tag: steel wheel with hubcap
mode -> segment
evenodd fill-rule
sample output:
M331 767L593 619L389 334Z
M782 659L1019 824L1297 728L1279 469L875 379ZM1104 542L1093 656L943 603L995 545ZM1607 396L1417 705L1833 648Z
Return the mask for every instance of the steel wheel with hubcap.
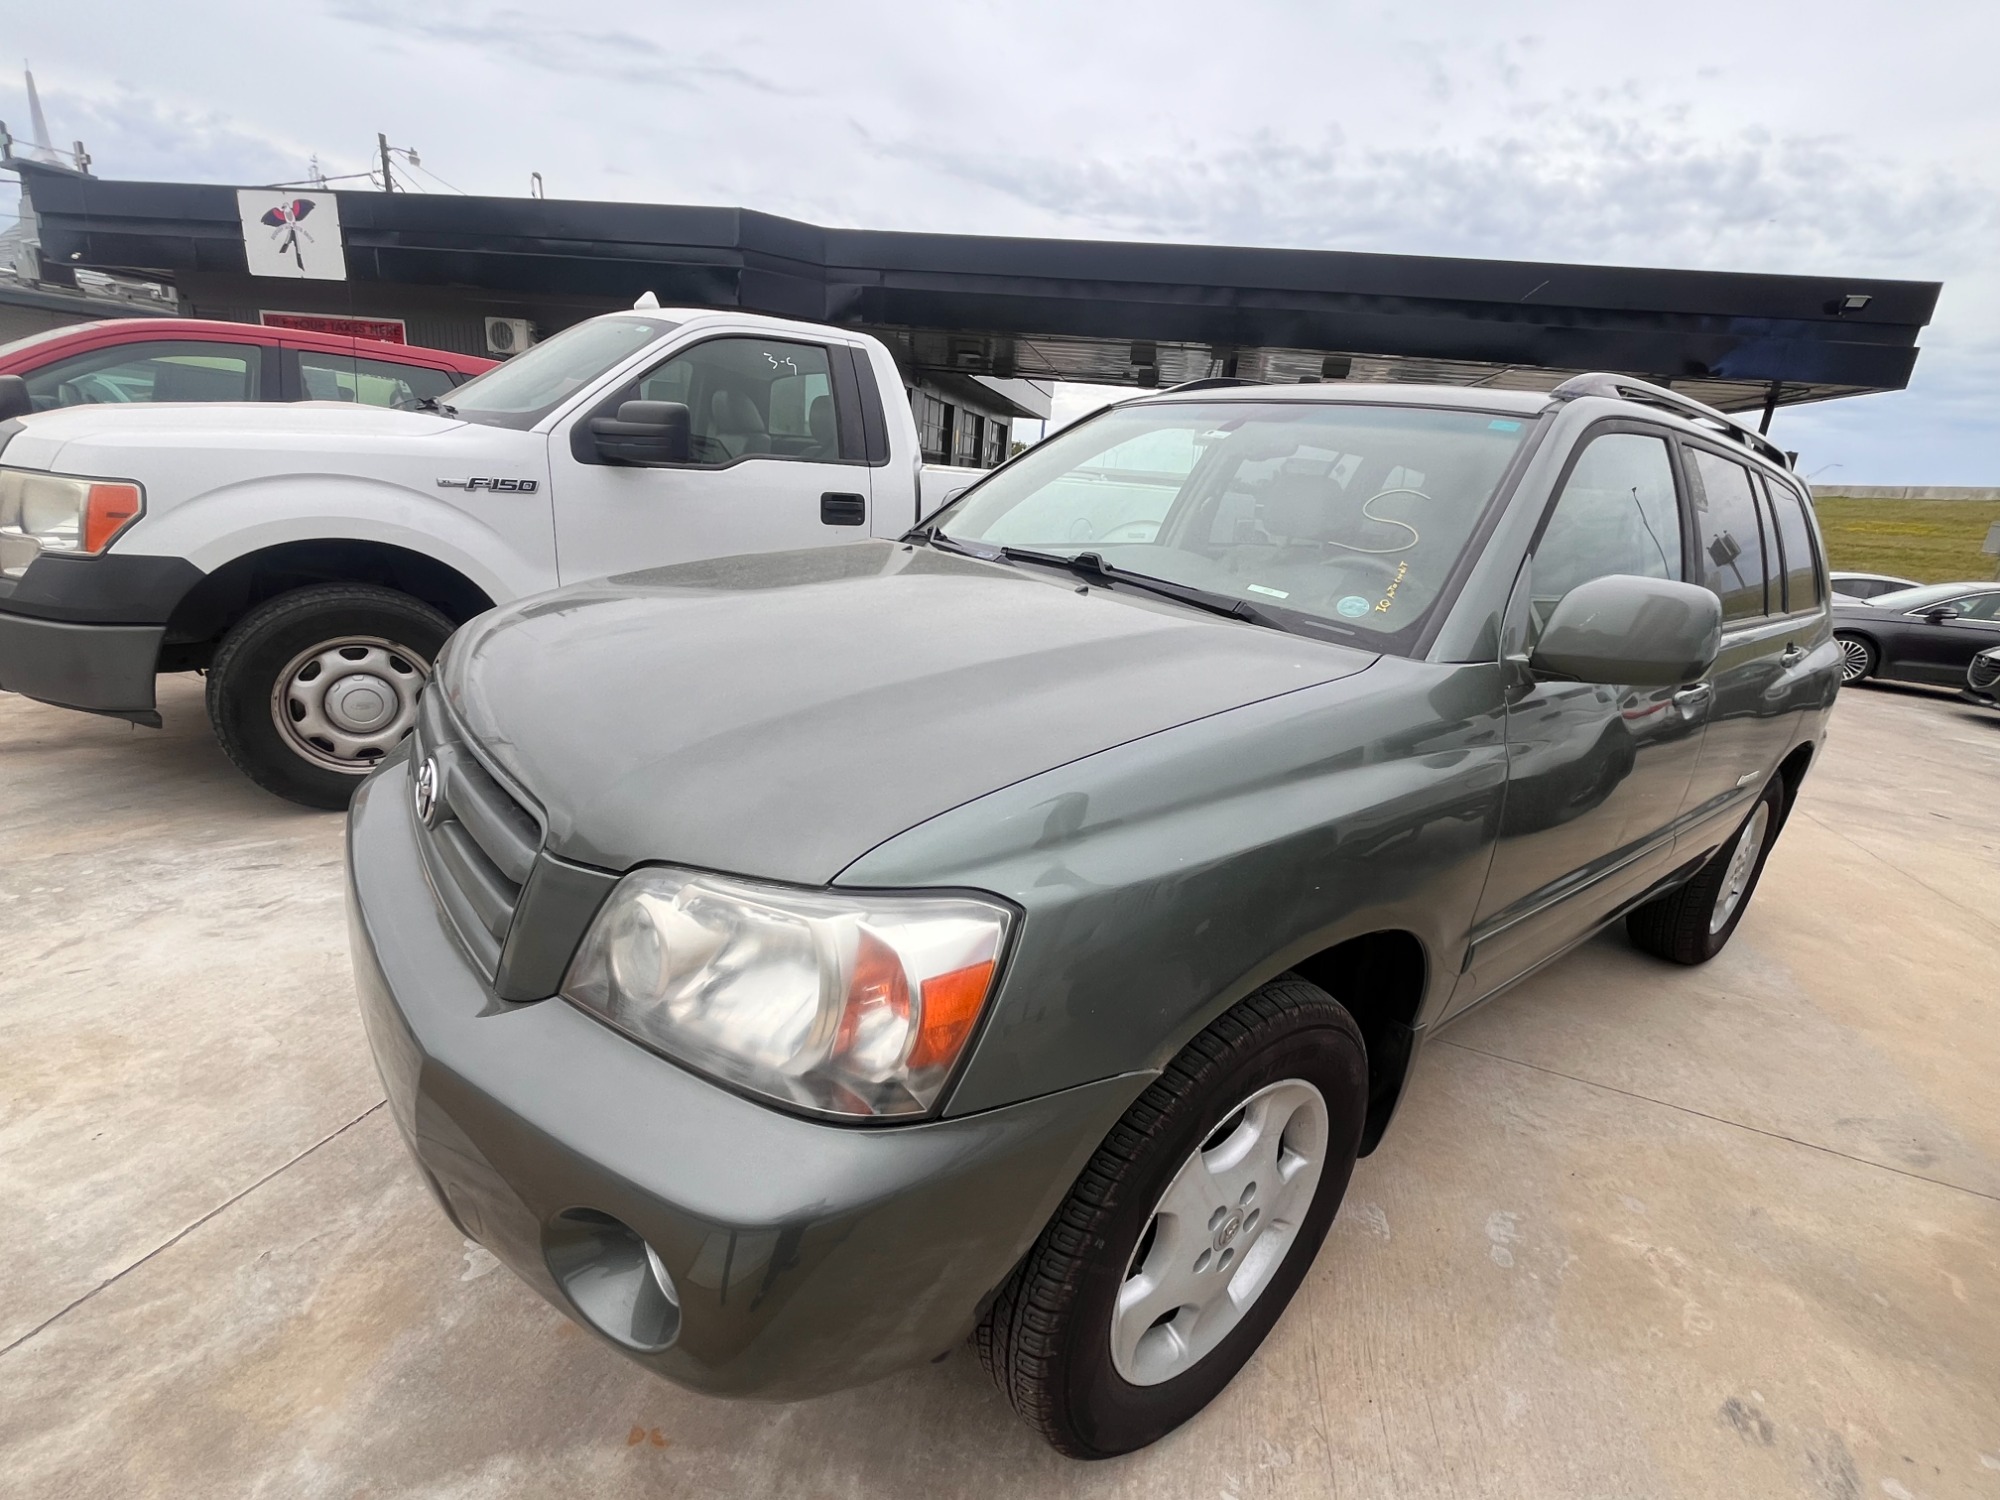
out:
M407 595L374 585L336 584L297 590L260 604L229 631L210 666L207 699L211 719L226 753L253 781L287 799L317 808L344 808L361 779L392 751L414 724L419 696L452 623L437 610Z
M1310 1268L1341 1200L1359 1148L1368 1095L1367 1051L1352 1016L1324 990L1288 974L1249 995L1193 1039L1145 1090L1098 1149L1020 1267L998 1293L975 1335L982 1360L1022 1416L1062 1453L1085 1458L1109 1457L1150 1443L1202 1410L1252 1356Z
M1876 652L1871 643L1860 636L1837 633L1836 642L1841 653L1841 679L1843 685L1858 682L1872 673L1876 662Z

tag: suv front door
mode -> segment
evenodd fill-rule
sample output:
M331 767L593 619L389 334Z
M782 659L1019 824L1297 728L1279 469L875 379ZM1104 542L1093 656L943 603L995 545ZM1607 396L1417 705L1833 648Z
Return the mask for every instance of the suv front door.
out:
M1671 868L1674 825L1702 739L1703 713L1686 709L1678 690L1539 681L1519 695L1507 710L1508 780L1497 844L1473 929L1473 943L1454 1009L1487 995L1568 947ZM1619 421L1594 428L1570 462L1523 572L1511 612L1526 609L1529 646L1560 598L1581 583L1616 573L1678 580L1686 577L1683 514L1669 438L1643 424Z
M550 453L560 579L565 583L650 566L732 554L799 548L866 538L872 486L863 451L854 366L846 346L724 334L681 349L582 414L553 436ZM597 453L588 429L591 417L612 415L626 400L674 401L690 408L691 462L669 467L633 467L606 463Z

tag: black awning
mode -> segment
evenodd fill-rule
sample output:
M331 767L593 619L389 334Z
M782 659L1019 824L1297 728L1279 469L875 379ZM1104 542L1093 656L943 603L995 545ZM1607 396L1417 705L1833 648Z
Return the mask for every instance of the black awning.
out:
M623 306L649 290L664 304L727 307L863 328L889 339L912 370L1158 385L1220 373L1267 380L1385 379L1545 390L1577 371L1608 370L1663 382L1731 411L1906 386L1940 289L1937 283L1231 247L826 229L745 209L360 192L337 192L350 288L356 297L391 286ZM97 180L21 166L47 257L60 263L161 275L248 276L234 187Z

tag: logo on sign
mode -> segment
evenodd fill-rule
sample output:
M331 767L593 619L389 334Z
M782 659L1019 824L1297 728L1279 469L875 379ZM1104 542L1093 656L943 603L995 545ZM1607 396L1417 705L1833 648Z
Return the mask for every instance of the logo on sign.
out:
M276 190L243 189L237 192L247 268L251 275L297 279L346 280L344 245L335 193L300 193Z

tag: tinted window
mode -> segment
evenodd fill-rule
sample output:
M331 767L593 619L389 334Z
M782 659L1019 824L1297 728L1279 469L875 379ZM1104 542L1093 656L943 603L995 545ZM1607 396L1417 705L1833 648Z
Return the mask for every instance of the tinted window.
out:
M1611 433L1592 439L1577 460L1548 519L1533 562L1532 589L1539 617L1544 620L1556 601L1579 584L1614 573L1676 580L1682 577L1682 532L1669 451L1665 439L1636 433Z
M709 340L677 355L643 376L639 383L640 399L678 402L689 407L694 462L701 464L725 464L755 454L835 462L839 457L839 432L827 353L817 346L775 340L731 337Z
M127 344L71 356L24 376L36 410L99 403L214 401L253 401L260 398L262 349L256 346L192 340Z
M1725 621L1756 617L1765 613L1765 542L1751 475L1744 466L1703 449L1688 448L1695 480L1694 497L1704 581L1721 599Z
M2000 618L2000 590L1957 601L1955 607L1959 609L1961 618L1970 620L1993 621Z
M356 402L399 409L413 409L424 399L442 399L452 387L449 375L440 370L315 351L301 351L298 357L303 400Z
M1784 606L1790 612L1816 608L1821 602L1819 574L1808 522L1802 500L1789 486L1767 480L1766 485L1775 518L1785 577Z

